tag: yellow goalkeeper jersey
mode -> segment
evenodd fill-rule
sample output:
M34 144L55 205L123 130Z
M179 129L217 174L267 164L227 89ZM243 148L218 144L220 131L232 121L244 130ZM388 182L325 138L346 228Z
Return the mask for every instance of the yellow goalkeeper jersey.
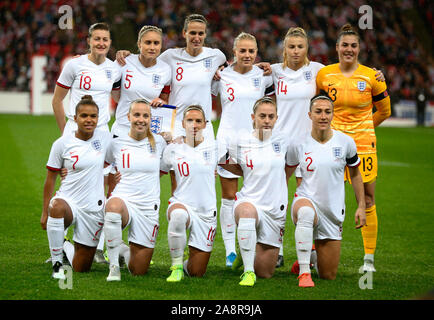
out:
M357 147L358 154L376 153L376 139L374 127L380 123L390 115L390 99L387 92L387 87L385 83L377 81L375 77L376 71L360 64L351 77L343 76L338 63L324 67L319 71L316 79L317 91L323 90L327 92L330 97L334 102L334 117L332 123L332 128L350 135L355 140ZM374 103L378 111L373 115L373 109Z

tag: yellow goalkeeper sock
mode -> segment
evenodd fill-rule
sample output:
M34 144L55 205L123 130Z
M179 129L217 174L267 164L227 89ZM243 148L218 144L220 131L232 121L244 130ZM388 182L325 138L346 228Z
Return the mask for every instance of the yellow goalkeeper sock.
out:
M361 229L364 247L365 254L374 254L376 248L378 228L378 223L376 210L376 206L374 205L371 207L366 209L366 225Z

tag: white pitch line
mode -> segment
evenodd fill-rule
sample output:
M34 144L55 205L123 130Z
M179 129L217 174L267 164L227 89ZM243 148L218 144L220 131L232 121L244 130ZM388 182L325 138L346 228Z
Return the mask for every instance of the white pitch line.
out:
M411 164L407 163L391 161L379 161L379 164L382 165L387 166L404 167L411 167Z

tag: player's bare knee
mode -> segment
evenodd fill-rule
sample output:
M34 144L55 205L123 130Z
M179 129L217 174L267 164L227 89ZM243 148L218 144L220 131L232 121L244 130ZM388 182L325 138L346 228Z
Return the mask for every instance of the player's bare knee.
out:
M68 210L68 208L66 202L60 199L54 199L54 200L50 202L49 209L49 216L53 218L64 218L67 210Z
M105 210L107 212L121 213L123 209L124 205L121 199L113 198L107 202Z
M330 280L335 280L336 278L336 276L337 272L333 271L327 271L325 272L321 272L320 271L319 276L321 279Z

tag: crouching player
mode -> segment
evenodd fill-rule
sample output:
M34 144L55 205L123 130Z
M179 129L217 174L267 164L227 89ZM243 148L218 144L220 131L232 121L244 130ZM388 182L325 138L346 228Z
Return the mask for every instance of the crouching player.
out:
M314 287L310 272L310 259L313 239L317 254L317 265L320 278L335 279L339 263L342 234L342 226L345 216L345 192L344 179L345 167L348 167L358 206L355 213L355 221L357 230L366 224L364 192L362 178L358 168L360 160L357 154L356 144L352 138L338 131L331 129L331 123L333 116L333 102L327 95L319 95L312 98L310 105L309 117L312 121L312 133L290 147L287 158L287 162L290 167L289 174L291 175L299 164L301 169L302 181L295 194L291 209L292 218L295 225L295 235L296 249L299 266L299 287Z
M207 123L204 111L201 106L191 105L184 110L182 124L185 131L185 135L180 143L172 143L164 150L163 161L167 168L173 168L176 180L176 187L170 200L167 211L168 227L168 241L172 263L171 274L167 279L168 282L180 282L184 277L184 272L191 276L201 277L205 274L213 246L217 225L217 217L215 182L215 172L218 160L227 153L224 148L219 149L215 140L211 138L205 138L203 133ZM187 244L187 230L191 230L188 241L189 251L189 259L184 262L184 249Z
M53 268L53 277L57 279L64 279L65 275L62 266L64 247L68 258L72 263L73 270L79 272L85 272L90 270L104 222L104 178L103 171L106 151L111 139L109 131L95 130L98 122L99 108L90 95L84 95L77 105L74 119L77 124L77 130L72 135L65 135L55 141L51 149L47 165L47 175L44 187L42 216L41 217L41 226L47 233ZM57 176L62 167L68 170L67 176L61 182L60 188L52 198ZM71 225L75 225L73 238L74 246L69 242L64 240L64 230Z
M143 99L132 100L127 116L130 123L129 134L113 139L107 152L106 162L114 163L121 176L120 181L116 185L108 201L105 209L104 228L108 256L110 263L110 271L106 281L121 281L121 276L119 262L120 253L133 276L147 273L153 253L159 227L160 187L160 163L163 151L167 144L160 135L153 134L150 129L151 123L151 108L150 103ZM122 241L122 229L130 225L128 238L129 242L129 248Z

